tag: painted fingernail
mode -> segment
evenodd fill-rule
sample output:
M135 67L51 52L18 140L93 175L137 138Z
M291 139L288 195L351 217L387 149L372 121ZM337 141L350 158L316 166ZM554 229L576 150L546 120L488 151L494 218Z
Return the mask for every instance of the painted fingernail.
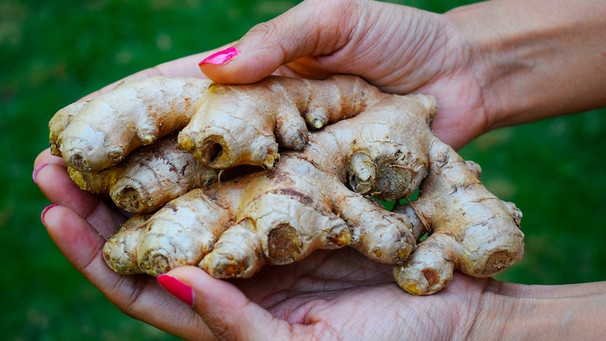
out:
M240 53L235 47L230 47L212 54L203 60L198 64L200 66L205 64L218 65L225 65L236 56Z
M163 288L182 301L192 307L194 302L194 294L193 289L176 278L172 276L163 274L157 277L157 281Z
M37 176L40 170L49 164L47 163L43 163L34 168L32 175L32 178L35 184L37 184Z
M59 206L56 204L51 204L44 208L42 212L41 213L41 220L44 225L45 223L45 216L48 211L54 207Z

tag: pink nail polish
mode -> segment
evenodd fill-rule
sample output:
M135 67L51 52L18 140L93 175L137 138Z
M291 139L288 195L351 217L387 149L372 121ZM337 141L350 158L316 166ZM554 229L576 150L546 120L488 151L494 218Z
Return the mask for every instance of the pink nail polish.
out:
M204 64L219 65L224 65L228 63L232 59L240 53L235 47L230 47L212 54L203 60L198 64L200 66Z
M43 163L34 168L32 175L33 182L37 184L37 176L40 170L49 164L47 163Z
M41 220L44 225L45 223L44 219L47 212L54 207L59 206L56 204L51 204L44 208L42 212L41 213Z
M194 302L194 293L191 287L190 287L174 277L169 275L161 275L157 277L158 283L166 290L179 299L185 303L192 307Z

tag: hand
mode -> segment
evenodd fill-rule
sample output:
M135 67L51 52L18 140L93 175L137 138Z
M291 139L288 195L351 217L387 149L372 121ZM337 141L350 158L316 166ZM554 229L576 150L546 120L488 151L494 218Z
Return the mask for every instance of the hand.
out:
M442 141L457 150L474 138L492 129L606 106L604 93L596 90L606 86L606 65L603 61L602 36L606 29L606 4L588 0L577 2L562 2L546 7L542 0L513 0L479 3L454 9L442 15L427 12L405 6L365 0L308 0L275 19L258 25L233 45L239 51L226 50L200 64L202 71L213 80L229 83L247 83L261 79L273 72L285 75L320 77L334 73L357 74L387 92L403 94L417 92L435 96L440 107L431 127Z
M403 335L410 339L462 339L472 328L475 310L479 308L482 290L492 281L475 279L464 275L458 275L448 288L438 295L422 297L409 295L394 284L390 267L368 260L351 248L335 251L318 251L302 261L286 266L265 269L252 279L229 282L214 279L198 268L192 267L177 268L167 274L193 289L192 306L217 338L230 340L271 338L278 340L307 339L401 339Z
M53 204L47 207L42 213L41 219L53 240L68 260L79 271L115 305L129 315L154 325L161 329L178 334L178 329L182 329L182 335L203 335L209 332L194 314L175 314L183 310L184 305L160 287L152 276L122 276L115 273L106 265L102 255L102 249L105 241L127 217L117 209L96 196L81 190L71 181L62 158L52 156L48 149L38 155L34 165L34 180L41 190ZM179 322L174 323L178 316Z
M308 0L273 20L257 25L235 44L238 54L226 57L225 53L233 53L233 49L221 52L200 65L203 71L210 79L226 83L248 83L260 80L272 73L291 76L320 77L335 73L354 74L361 76L384 91L403 94L417 92L435 96L440 104L440 110L433 123L434 132L446 143L457 149L489 128L482 96L482 89L474 70L480 69L477 64L472 66L463 38L454 22L443 16L404 6L372 1L342 1Z
M101 251L105 240L126 217L111 205L77 188L70 180L62 160L45 151L37 158L35 178L41 189L55 205L43 211L42 220L53 240L71 263L123 312L185 339L207 339L213 336L226 339L262 339L275 335L276 339L304 338L310 335L326 338L392 339L405 335L413 337L449 338L465 334L472 325L474 310L479 306L482 290L493 281L475 279L459 274L450 286L438 295L417 298L404 292L396 285L391 273L392 266L372 262L350 248L335 251L318 251L302 261L287 266L267 268L251 279L228 282L212 278L202 270L194 267L177 268L167 274L193 289L193 310L162 289L152 276L121 276L110 270L104 262ZM428 327L428 323L439 316L441 328Z

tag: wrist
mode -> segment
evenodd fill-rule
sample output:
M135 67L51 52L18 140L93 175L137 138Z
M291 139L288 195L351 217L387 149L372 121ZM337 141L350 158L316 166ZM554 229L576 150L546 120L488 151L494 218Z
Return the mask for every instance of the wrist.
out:
M578 112L605 105L606 99L601 89L606 85L606 66L604 60L603 36L606 31L606 4L589 0L571 1L555 1L547 5L541 0L509 0L484 2L456 9L446 14L459 29L467 44L470 56L470 66L482 90L488 130L502 126L522 123L563 114Z
M502 338L513 339L597 339L606 332L603 321L606 316L606 282L565 285L544 286L540 285L525 285L494 282L491 286L487 287L468 335L470 339Z

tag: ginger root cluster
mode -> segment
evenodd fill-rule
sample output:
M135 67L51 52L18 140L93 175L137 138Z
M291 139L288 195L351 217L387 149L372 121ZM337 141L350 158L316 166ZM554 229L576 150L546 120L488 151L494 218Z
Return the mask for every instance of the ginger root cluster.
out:
M432 134L430 127L438 106L431 96L386 94L357 77L337 75L320 81L273 76L253 85L222 85L199 79L157 77L125 83L87 102L77 102L57 112L49 123L51 152L66 159L70 176L80 188L112 199L117 206L133 214L104 245L104 258L111 269L122 274L144 273L156 276L182 265L198 265L216 278L245 278L253 276L264 264L290 264L319 249L352 247L376 262L394 264L394 278L401 288L415 295L433 294L448 285L455 269L476 277L494 276L522 258L524 250L523 234L519 228L521 213L515 206L494 196L480 183L480 166L464 159ZM375 200L406 200L418 189L419 197L388 211Z

